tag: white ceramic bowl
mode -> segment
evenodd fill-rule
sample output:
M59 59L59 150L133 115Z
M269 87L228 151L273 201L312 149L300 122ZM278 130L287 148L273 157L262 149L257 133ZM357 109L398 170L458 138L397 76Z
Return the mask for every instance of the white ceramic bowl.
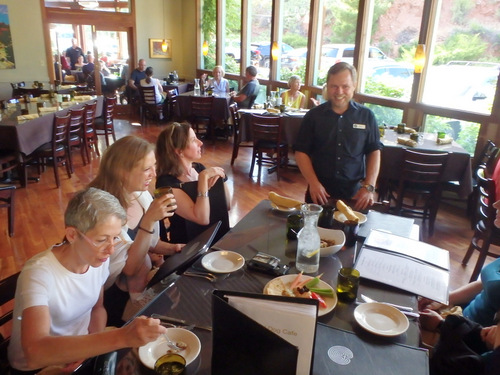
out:
M317 227L321 239L330 240L335 241L335 245L323 248L320 249L320 256L325 257L323 256L328 256L337 253L341 249L345 242L345 236L344 232L340 230L330 229L319 227Z

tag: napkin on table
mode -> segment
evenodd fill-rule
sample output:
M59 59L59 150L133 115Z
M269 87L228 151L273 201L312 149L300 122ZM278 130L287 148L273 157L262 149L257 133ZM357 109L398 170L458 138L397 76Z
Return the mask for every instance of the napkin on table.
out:
M438 138L436 142L438 145L442 145L449 144L453 142L453 138L448 136L444 137L446 138Z
M401 137L398 137L397 139L397 143L400 144L412 147L416 147L418 144L419 143L413 140Z
M39 109L40 113L45 113L43 114L50 113L58 111L58 107L40 107Z
M26 115L21 115L17 116L17 120L20 121L24 121L38 118L40 116L37 114L28 114Z
M79 96L74 96L74 100L77 101L88 101L92 99L92 96L88 95L83 95Z

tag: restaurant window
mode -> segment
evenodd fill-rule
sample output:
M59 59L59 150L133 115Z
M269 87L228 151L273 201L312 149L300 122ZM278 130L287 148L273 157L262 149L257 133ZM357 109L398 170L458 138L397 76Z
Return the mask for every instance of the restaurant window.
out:
M376 119L379 126L383 125L390 126L395 126L401 122L403 117L403 110L386 106L378 105L370 103L365 103L365 105L373 111Z
M328 69L337 62L341 61L345 61L352 64L358 14L359 0L325 0L322 2L321 17L321 34L319 40L321 44L318 48L319 52L315 65L314 83L321 87L326 81Z
M414 58L419 36L424 2L414 2L409 6L398 1L392 2L385 2L375 1L371 15L372 27L368 36L369 43L365 50L363 69L361 77L361 92L366 94L409 101L414 80Z
M302 0L286 0L281 2L282 6L280 14L282 15L282 30L280 30L281 53L279 58L280 64L280 68L278 71L278 80L287 81L291 75L299 75L303 84L305 81L305 76L307 56L307 49L310 14L310 3Z
M464 121L459 119L449 118L431 115L426 115L425 122L424 133L430 133L437 134L437 132L443 132L450 137L465 149L469 153L473 155L475 151L480 125L481 124Z
M272 0L249 0L250 26L249 34L251 39L249 48L250 54L250 62L257 67L258 74L256 78L269 79L269 70L271 55L271 35L272 13Z
M206 54L202 53L202 62L201 69L213 70L216 64L216 0L203 0L201 7L201 36L200 41L201 45L199 47L202 52L204 48L207 48Z
M224 30L224 55L223 53L225 71L228 73L240 74L241 50L241 0L225 0L225 16L222 21L225 22L225 27L221 28Z
M423 98L423 102L430 105L486 114L491 114L500 67L500 50L498 46L498 37L500 30L498 7L498 1L477 2L472 0L457 0L450 4L443 2L435 33L434 42L431 53L431 62L427 69Z
M54 8L75 10L96 11L109 12L130 13L130 4L128 0L101 0L97 1L87 0L44 0L45 7L50 8Z

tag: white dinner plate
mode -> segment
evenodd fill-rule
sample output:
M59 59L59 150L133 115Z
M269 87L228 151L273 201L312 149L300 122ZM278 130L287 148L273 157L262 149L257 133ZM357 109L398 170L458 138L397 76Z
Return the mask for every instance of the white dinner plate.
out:
M270 200L271 207L275 210L282 212L289 212L289 213L297 211L301 210L299 209L301 208L294 208L296 207L291 208L283 207L284 206L279 206L274 203L271 201Z
M333 292L333 297L329 297L321 296L325 302L327 306L326 308L319 307L318 312L318 316L322 316L327 314L332 311L335 307L337 303L337 297L334 289L328 284L324 281L320 280L316 287L320 289L331 289ZM286 285L292 282L296 278L297 274L287 274L289 275L280 276L268 282L265 286L263 290L263 294L274 294L268 290L268 286L275 280L280 279ZM309 276L303 275L302 280L310 279L313 277Z
M335 211L334 214L334 219L342 223L347 220L346 216L341 212L339 211ZM367 220L367 216L362 213L355 211L352 212L357 216L359 220L358 223L361 224L365 223Z
M354 313L354 317L360 326L368 331L377 335L390 337L399 335L405 332L409 326L409 321L405 315L395 307L380 303L363 303L356 307Z
M245 263L244 258L239 254L235 252L224 250L216 251L205 255L202 259L202 266L209 271L217 273L228 273L236 271L240 269Z
M186 359L186 366L195 360L199 354L201 349L201 344L199 338L192 332L182 328L167 328L167 337L172 341L177 342L181 341L187 344L187 348L177 353L181 355ZM161 356L166 354L169 349L165 338L162 334L158 339L147 344L139 348L138 352L141 362L150 369L154 369L155 362Z

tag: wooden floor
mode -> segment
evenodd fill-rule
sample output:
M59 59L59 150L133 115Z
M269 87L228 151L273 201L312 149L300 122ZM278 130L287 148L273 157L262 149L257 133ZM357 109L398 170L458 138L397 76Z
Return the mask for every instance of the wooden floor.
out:
M62 239L63 235L63 214L67 203L73 193L85 187L96 174L100 159L94 155L91 165L83 166L79 153L75 150L74 155L75 172L71 179L67 178L63 168L60 169L61 187L56 189L52 168L48 168L42 175L39 182L30 182L27 188L18 188L16 194L16 220L14 238L7 235L7 209L0 209L0 280L20 270L27 259ZM234 225L262 199L266 199L269 192L273 191L301 200L305 190L305 182L298 170L290 168L283 173L282 179L278 182L275 174L268 175L264 169L261 182L258 182L256 176L249 178L250 149L246 148L240 149L240 153L233 166L230 165L232 138L228 140L219 139L215 143L205 142L202 162L208 166L220 166L224 168L228 177L228 183L232 196L230 216L230 224ZM450 251L451 261L451 287L454 288L467 282L475 264L475 254L466 268L461 265L461 260L472 235L469 222L463 208L449 205L443 203L440 207L434 235L431 239L424 238L424 240ZM152 124L147 127L133 126L128 120L115 120L118 138L132 133L155 143L157 135L165 125ZM102 152L106 147L102 138L99 146ZM35 169L29 173L36 174Z

